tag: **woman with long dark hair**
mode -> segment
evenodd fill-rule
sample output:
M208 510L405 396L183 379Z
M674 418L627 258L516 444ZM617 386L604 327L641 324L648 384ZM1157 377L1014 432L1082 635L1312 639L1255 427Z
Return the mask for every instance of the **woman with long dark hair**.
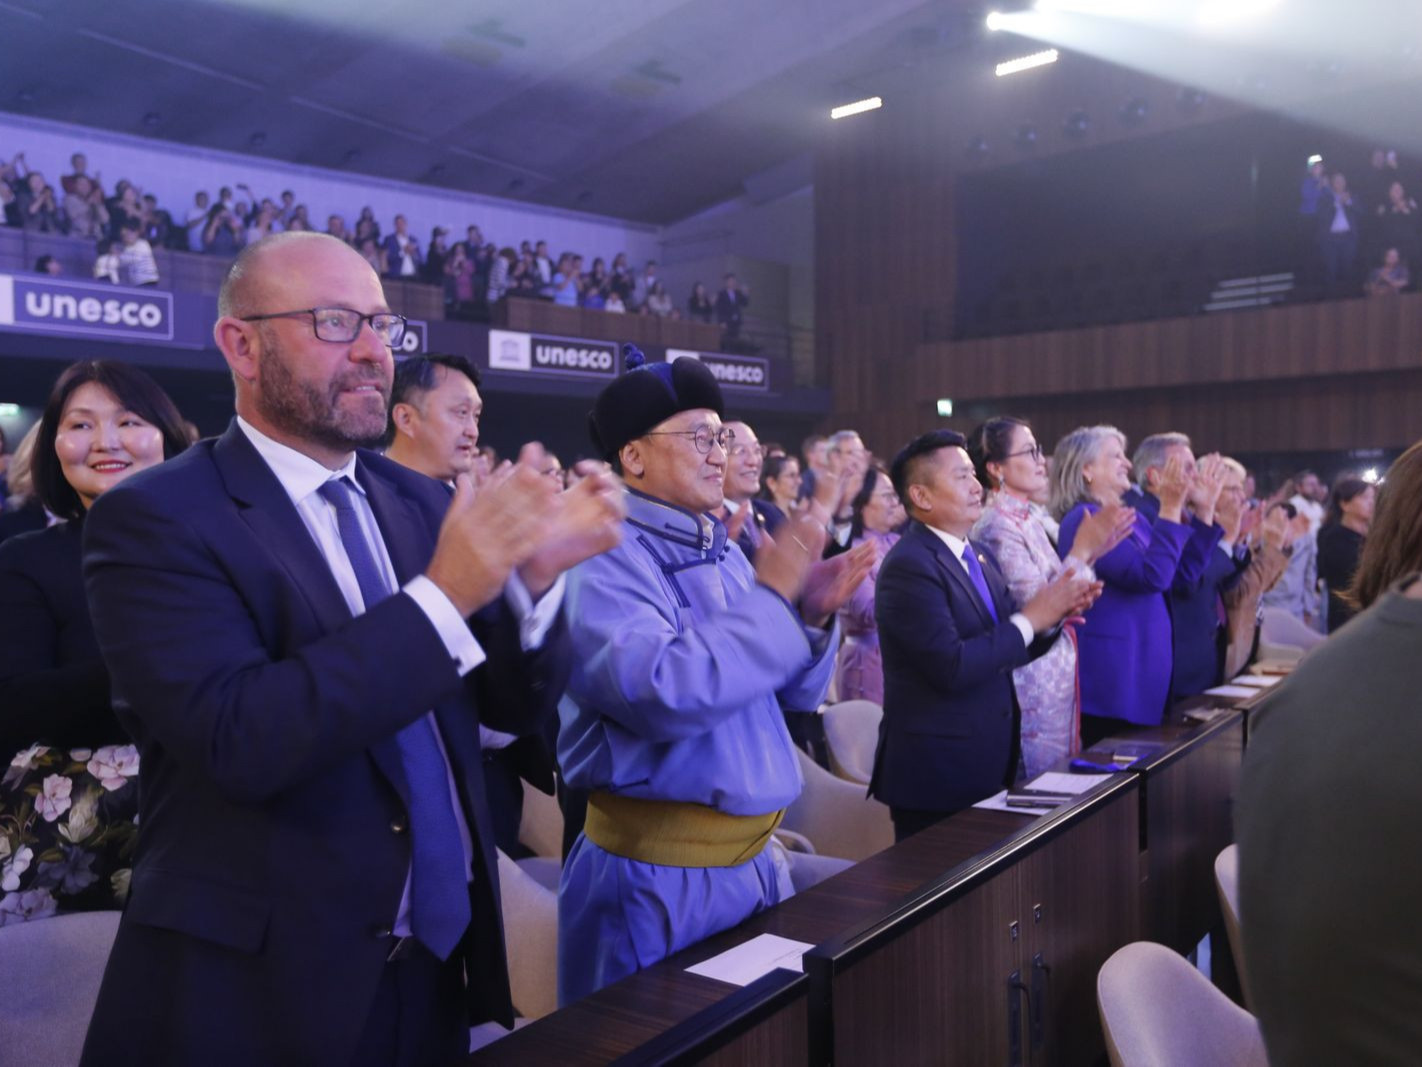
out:
M868 574L838 612L845 639L836 666L837 693L840 700L864 699L882 706L884 697L883 667L875 611L875 590L880 567L887 553L899 539L899 531L906 519L906 512L887 474L871 466L866 470L861 487L851 501L852 516L849 540L849 548L872 541L876 556Z
M57 909L113 908L123 901L136 810L137 752L112 709L108 674L94 637L81 575L81 536L86 512L95 499L127 478L184 450L189 441L174 403L146 373L130 365L111 361L85 361L69 367L58 379L40 421L32 465L35 490L47 510L61 521L46 529L14 537L0 544L0 746L9 767L0 783L0 838L7 848L8 895L0 901L0 923L12 917L39 917Z
M1358 477L1344 477L1333 487L1328 515L1317 536L1317 558L1318 576L1326 585L1328 593L1327 616L1328 633L1333 633L1355 615L1355 609L1344 595L1353 583L1374 513L1375 487Z

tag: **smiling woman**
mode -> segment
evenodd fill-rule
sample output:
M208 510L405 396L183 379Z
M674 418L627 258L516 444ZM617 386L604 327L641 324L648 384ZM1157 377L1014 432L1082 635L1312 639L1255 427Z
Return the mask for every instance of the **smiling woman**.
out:
M0 758L8 768L0 782L0 923L40 917L61 909L113 908L123 903L135 827L137 754L111 708L108 676L93 635L81 574L81 536L84 517L93 501L127 477L181 451L187 444L181 417L166 393L141 370L119 363L88 361L67 368L54 387L38 428L33 465L36 491L48 512L61 520L47 529L9 539L0 546Z

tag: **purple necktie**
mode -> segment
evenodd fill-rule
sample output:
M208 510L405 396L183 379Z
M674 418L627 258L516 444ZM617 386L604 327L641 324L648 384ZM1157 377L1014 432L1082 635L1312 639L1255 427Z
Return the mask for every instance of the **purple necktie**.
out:
M967 569L969 576L983 603L994 622L998 622L998 615L983 571L971 544L966 544L962 557Z
M414 936L441 960L448 958L469 926L471 911L463 847L448 785L448 770L428 712L397 732L396 740L408 784L408 805L412 838L411 927ZM353 490L344 477L325 482L318 491L335 509L340 536L367 610L393 593L360 523L353 498Z

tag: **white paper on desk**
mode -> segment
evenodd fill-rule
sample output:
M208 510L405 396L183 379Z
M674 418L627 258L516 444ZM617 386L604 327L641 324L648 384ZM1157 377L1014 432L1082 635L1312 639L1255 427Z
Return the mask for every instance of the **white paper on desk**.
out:
M1233 698L1244 698L1258 696L1259 689L1245 685L1226 684L1206 690L1205 695Z
M1047 772L1026 784L1021 788L1076 794L1084 793L1099 784L1112 778L1114 774L1074 774L1058 772ZM974 804L975 809L1006 811L1013 814L1029 816L1042 816L1056 810L1056 805L1040 808L1012 806L1007 805L1008 790L1004 790Z
M745 986L776 969L781 968L803 973L802 955L812 948L812 944L763 933L729 950L685 969L691 973L740 986Z
M1229 684L1233 685L1260 688L1267 688L1276 685L1283 679L1279 676L1264 676L1252 674L1246 674L1235 677Z

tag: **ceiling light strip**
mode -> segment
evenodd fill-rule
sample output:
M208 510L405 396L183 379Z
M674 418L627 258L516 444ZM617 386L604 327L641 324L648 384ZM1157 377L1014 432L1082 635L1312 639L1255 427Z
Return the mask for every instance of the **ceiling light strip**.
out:
M830 112L831 119L838 119L880 108L884 105L881 97L876 96L833 108Z
M1001 77L1057 62L1059 58L1059 52L1055 48L998 64L996 68L996 76Z

